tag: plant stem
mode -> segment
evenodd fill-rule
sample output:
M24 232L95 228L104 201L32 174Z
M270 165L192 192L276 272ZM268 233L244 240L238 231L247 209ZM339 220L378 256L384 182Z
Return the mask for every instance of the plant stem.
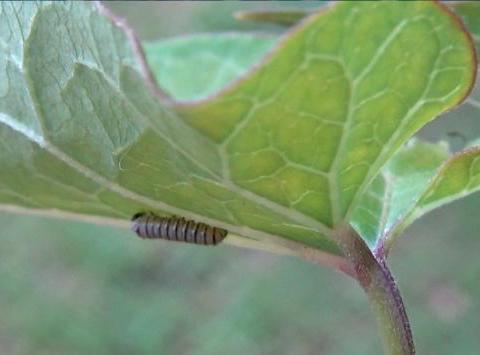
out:
M353 229L349 226L344 226L336 231L345 253L352 265L357 280L366 293L377 318L378 324L382 333L385 350L385 354L392 355L411 355L416 354L409 322L401 296L394 279L384 259L380 256L376 258L368 247Z

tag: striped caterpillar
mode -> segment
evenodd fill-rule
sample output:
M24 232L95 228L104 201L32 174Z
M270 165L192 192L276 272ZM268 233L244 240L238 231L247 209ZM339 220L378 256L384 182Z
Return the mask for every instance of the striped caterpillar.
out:
M142 212L135 214L132 218L132 230L140 237L144 239L162 239L204 245L215 245L223 241L228 232L226 230L210 226L209 225L180 217L162 217L149 213Z

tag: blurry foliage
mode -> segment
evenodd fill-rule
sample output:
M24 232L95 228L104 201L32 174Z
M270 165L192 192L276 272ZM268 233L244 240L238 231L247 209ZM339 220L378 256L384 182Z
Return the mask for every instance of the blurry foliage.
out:
M2 215L1 219L0 242L0 354L82 354L91 353L114 354L130 353L141 354L312 354L321 349L327 354L382 354L375 327L364 326L374 322L362 291L349 279L330 270L295 259L223 246L212 249L164 242L152 243L140 241L128 232L105 227L37 218ZM419 353L435 354L474 353L480 344L476 331L480 326L478 239L474 238L480 224L475 218L478 201L474 196L427 215L422 223L415 224L394 250L391 261L402 287L416 333Z
M84 224L5 214L0 217L0 354L7 354L150 354L154 353L169 354L380 354L380 346L366 300L361 290L348 279L332 271L291 258L285 258L223 246L213 249L162 242L154 243L142 242L126 231ZM478 193L433 212L409 229L393 251L391 262L403 291L416 334L418 354L474 354L480 346L477 332L480 327L480 299L478 255L480 222L478 215L479 204ZM166 3L114 3L110 6L129 19L144 38L169 37L179 33L259 27L255 24L235 24L229 14L234 10L293 5L276 3L190 3ZM448 115L423 129L420 134L433 140L442 139L452 127L469 134L473 118L465 114L450 120Z

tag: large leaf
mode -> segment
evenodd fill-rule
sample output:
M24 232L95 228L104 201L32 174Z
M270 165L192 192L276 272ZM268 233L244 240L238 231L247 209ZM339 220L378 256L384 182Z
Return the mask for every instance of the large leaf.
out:
M440 166L450 156L446 143L432 144L420 140L414 139L398 152L386 165L372 183L352 217L352 224L368 243L372 249L376 249L388 240L390 244L393 232L400 233L400 221L404 228L414 220L412 212L417 206L419 199L428 187ZM205 84L202 73L207 70L214 77L223 77L225 63L220 58L222 47L234 48L238 46L242 51L230 50L226 53L236 52L235 58L227 57L236 62L237 71L222 80L225 85L232 77L241 75L252 63L248 58L260 48L264 49L265 38L238 33L224 36L213 35L204 35L146 44L147 57L162 87L170 87L175 97L181 98L183 94L182 88L185 81L171 70L168 63L180 63L176 65L188 68L195 67L199 69L200 75L189 75L187 91L194 89L194 96L204 96L213 92ZM242 54L248 55L247 59L242 59ZM165 67L158 63L167 63ZM404 219L410 215L409 221Z
M372 183L352 217L352 223L373 250L383 245L377 243L392 239L394 230L397 235L400 231L400 221L404 228L415 219L411 215L408 221L404 220L415 209L421 196L430 185L440 166L449 156L447 143L431 144L414 138L392 158L388 162ZM250 60L251 54L258 55L258 49L267 50L264 37L253 37L249 34L236 33L222 36L212 34L144 44L149 61L162 87L171 88L171 94L181 99L185 92L195 92L191 97L205 96L214 91L205 84L204 71L213 77L220 77L223 84L243 74L247 68L254 63ZM169 63L179 63L175 66L187 68L199 68L200 75L190 75L188 82L174 73ZM229 59L235 61L234 70L223 77ZM221 54L224 47L230 48L227 54L234 52L236 56L229 56L221 61ZM230 49L240 47L241 51ZM182 89L187 82L189 87ZM244 60L241 55L247 56ZM166 62L165 66L159 65ZM271 14L267 12L260 14Z
M0 114L2 145L0 180L0 198L5 208L13 206L74 212L81 215L106 216L128 219L139 210L153 210L162 214L177 214L225 227L231 232L255 238L267 239L282 236L337 254L338 249L333 242L319 237L315 221L298 222L309 218L295 214L236 186L221 178L221 161L217 146L187 125L149 93L140 74L140 66L123 32L112 25L93 8L83 3L26 4L2 3L0 18L2 40L1 55L1 86Z
M281 49L271 56L267 62L250 76L211 100L178 107L187 122L221 145L226 175L239 185L273 201L319 220L328 228L332 228L345 218L349 218L363 192L385 162L415 131L447 107L462 99L470 87L473 61L470 44L460 30L454 42L445 42L454 32L443 32L452 21L438 5L423 3L386 3L370 5L339 4L327 12L314 16L284 41ZM427 19L442 18L442 25L432 27ZM456 51L460 43L470 49L462 53ZM364 43L368 33L369 42Z
M433 209L479 190L480 184L478 162L480 150L474 146L480 146L479 139L468 144L472 147L450 157L444 144L435 145L415 140L395 156L372 183L353 216L352 223L367 241L372 249L384 248L387 253L394 239L412 222ZM447 114L445 119L450 120L452 128L457 126L459 117L470 117L474 124L468 132L449 131L463 141L470 137L477 137L479 133L477 121L480 117L480 78L477 74L477 85L461 108ZM240 13L238 18L282 24L288 26L293 25L309 15L309 11L298 10L296 11L257 11ZM455 12L462 18L476 45L477 53L480 53L480 3L475 2L450 3Z
M474 66L470 43L454 19L436 4L419 2L404 4L392 3L372 4L342 3L312 17L296 30L288 34L263 64L229 89L206 101L173 105L164 103L150 93L142 75L144 67L131 48L125 34L86 3L2 3L0 9L0 127L1 143L0 200L4 208L18 207L69 212L82 216L100 216L127 219L137 211L148 209L161 214L177 214L221 226L238 235L280 243L290 240L334 254L341 254L332 236L335 226L350 217L367 187L387 160L415 131L442 111L460 101L469 90ZM295 248L297 244L284 242L287 247Z

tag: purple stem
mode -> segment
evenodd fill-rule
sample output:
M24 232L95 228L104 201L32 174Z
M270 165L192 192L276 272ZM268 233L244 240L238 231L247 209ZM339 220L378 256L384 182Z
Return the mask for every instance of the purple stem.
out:
M383 337L387 355L415 355L415 349L410 325L403 301L395 281L386 263L385 259L381 253L376 257L355 231L348 224L336 230L336 235L341 244L344 251L345 255L350 262L357 280L365 291L376 314Z

